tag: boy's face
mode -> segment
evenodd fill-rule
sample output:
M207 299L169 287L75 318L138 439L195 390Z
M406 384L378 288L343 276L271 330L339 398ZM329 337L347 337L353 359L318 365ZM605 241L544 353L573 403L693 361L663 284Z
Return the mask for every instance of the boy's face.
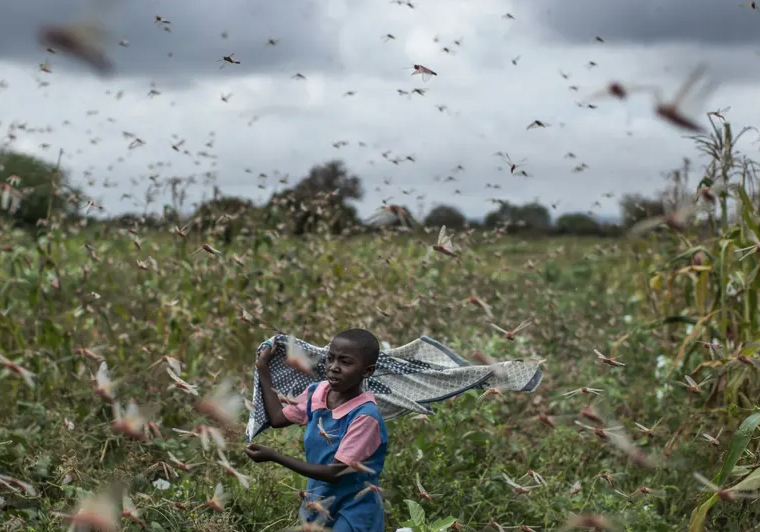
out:
M344 392L360 386L363 379L372 375L375 369L374 363L367 366L364 358L351 341L340 338L334 338L330 344L326 362L327 378L331 388L338 392Z

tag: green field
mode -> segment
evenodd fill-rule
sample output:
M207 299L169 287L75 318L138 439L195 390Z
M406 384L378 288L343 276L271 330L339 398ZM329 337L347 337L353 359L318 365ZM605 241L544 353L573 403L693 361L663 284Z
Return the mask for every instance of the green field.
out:
M277 329L322 346L343 327L363 326L394 346L427 334L469 358L476 349L499 359L530 357L545 359L543 383L534 394L492 395L479 402L475 391L434 406L435 415L426 420L406 418L389 423L390 450L381 482L392 493L387 500L387 530L394 530L411 516L406 500L418 501L430 522L450 516L475 530L497 530L489 525L559 528L573 514L602 514L630 531L686 530L692 510L703 500L693 471L714 479L726 461L725 486L751 471L757 442L736 429L757 405L757 368L712 353L697 341L714 336L730 355L738 335L750 347L757 324L756 294L753 257L739 263L728 254L750 239L738 224L732 240L714 238L704 243L702 267L689 267L695 245L677 236L644 242L570 239L523 240L486 231L453 236L462 251L460 264L430 250L432 235L276 238L262 230L238 239L227 249L196 233L186 241L168 232L140 231L140 251L128 232L113 230L108 238L56 230L34 242L26 233L5 233L2 240L0 344L5 356L37 374L33 390L8 369L0 372L0 472L33 484L36 495L1 488L3 519L11 529L54 530L67 525L51 511L74 512L78 498L120 480L129 484L131 496L150 530L278 530L297 524L298 492L306 483L280 467L252 463L243 452L248 411L241 411L238 427L227 435L227 457L252 482L248 491L218 466L215 448L204 453L196 438L182 437L171 428L189 429L205 420L194 408L198 399L172 387L167 373L147 367L167 354L186 363L182 377L198 387L202 398L224 376L232 376L243 396L250 398L255 347ZM112 407L93 392L98 362L82 355L81 347L106 358L120 399L161 408L153 417L163 437L136 442L112 430ZM573 423L595 424L579 415L589 396L563 397L562 393L583 386L604 390L592 405L615 426L621 424L637 447L665 463L650 469L635 465L611 443ZM709 510L707 530L752 530L759 517L756 502L718 502ZM300 455L302 430L293 427L263 434L260 442L292 455ZM532 316L535 322L511 343L494 332L484 311L466 300L475 294L493 307L494 322L507 329ZM698 396L673 383L710 358L695 379L717 376ZM547 485L519 496L505 483L504 473L525 486L529 469L541 473ZM212 496L217 481L232 495L222 514L200 505ZM160 461L171 465L167 452L196 467L175 477ZM419 501L414 479L417 472L436 502ZM623 368L599 364L594 349L627 364ZM204 241L221 248L222 257L194 252ZM633 422L650 427L662 418L651 437L639 432ZM557 425L553 430L539 421L539 414L551 414ZM168 474L171 487L162 491L151 483ZM710 444L701 434L719 435L718 445ZM254 326L241 320L243 308L253 317ZM600 474L611 474L612 487ZM139 526L124 519L123 528ZM736 288L746 297L736 302Z
M439 227L401 231L390 228L341 237L320 231L297 238L279 233L256 218L239 218L233 233L213 211L183 237L166 222L125 228L114 221L56 223L55 199L37 201L46 224L25 231L5 225L0 236L0 355L0 515L7 530L57 530L90 497L126 487L140 515L136 522L123 518L121 526L154 530L274 531L297 525L298 492L307 481L273 465L252 463L243 452L248 412L243 407L225 437L228 462L251 480L247 490L218 463L217 450L179 432L215 423L199 413L198 402L228 378L243 397L250 397L256 346L278 331L324 346L341 329L361 326L395 347L427 334L470 359L479 351L495 359L530 358L543 360L544 381L535 393L479 396L475 390L435 405L433 417L406 417L389 423L390 448L381 482L386 491L388 531L411 521L415 532L439 530L559 529L579 515L604 517L614 529L647 532L665 530L757 530L760 514L753 492L760 488L758 356L760 246L755 163L736 153L730 127L713 125L714 131L697 142L712 159L695 192L680 190L682 198L707 207L707 216L661 219L672 227L652 233L604 239L521 237L485 227L453 233L458 260L431 250ZM108 363L116 405L139 404L151 424L129 435L94 378L103 359ZM265 432L257 441L297 457L302 454L301 428ZM198 388L199 398L178 390L160 362L167 355L183 362L181 378ZM533 323L510 342L489 325L510 329L530 318ZM218 512L207 504L219 482L230 497ZM520 494L506 480L532 486L538 473L545 484ZM719 495L703 491L696 472L722 489ZM434 502L419 499L415 479L418 475ZM599 396L563 394L582 387L600 390ZM120 492L110 510L121 513ZM201 250L202 244L220 249L219 255ZM19 367L35 373L27 384ZM182 471L171 458L194 467ZM493 315L473 303L479 297ZM283 221L297 211L283 209Z

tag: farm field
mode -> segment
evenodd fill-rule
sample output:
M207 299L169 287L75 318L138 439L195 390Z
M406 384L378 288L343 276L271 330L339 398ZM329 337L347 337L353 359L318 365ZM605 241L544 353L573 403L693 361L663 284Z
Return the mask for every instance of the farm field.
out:
M694 470L711 479L727 467L721 486L751 472L757 446L746 421L757 403L757 369L698 344L713 322L699 319L710 314L722 276L715 280L711 269L721 260L705 242L702 265L689 266L696 251L675 237L648 241L560 238L529 240L483 231L453 236L462 250L460 263L430 250L434 235L281 238L258 230L225 248L208 240L221 254L195 253L206 237L190 234L187 241L167 232L112 230L108 238L89 228L74 236L55 230L35 242L23 233L5 233L2 240L0 347L4 356L36 374L33 389L7 369L0 376L0 472L32 484L35 494L4 490L0 513L7 529L58 530L66 523L52 512L72 513L80 496L124 481L148 530L275 531L297 524L298 493L306 481L274 465L252 463L243 452L248 411L241 408L238 426L226 434L226 455L234 469L249 477L249 490L219 467L216 448L204 452L197 439L176 433L207 422L194 408L199 399L175 387L161 365L148 368L167 354L184 362L182 378L197 386L201 398L225 377L232 377L240 394L250 399L256 346L277 330L323 346L336 331L352 326L365 327L395 347L427 334L470 359L476 349L497 359L532 357L545 360L543 384L534 393L479 396L474 390L434 406L435 414L427 419L408 417L389 423L390 448L381 483L388 490L386 530L395 530L412 517L422 531L420 507L426 522L488 530L524 525L540 531L560 528L573 514L603 515L629 531L687 530L692 510L709 497L701 494ZM102 358L107 361L117 400L153 406L156 436L137 442L113 430L112 406L96 394L92 379ZM753 530L758 516L756 503L710 501L706 530ZM650 468L634 462L604 435L578 426L605 427L579 414L592 397L594 409L656 463ZM260 442L297 457L302 453L302 428L264 432ZM718 377L695 393L675 384L706 360L697 381L710 373ZM219 481L230 496L222 513L203 506ZM491 321L509 330L530 317L534 323L509 342L488 325ZM520 495L505 482L505 475L524 486L536 484L529 471L538 472L546 484ZM561 395L580 387L602 390L598 397ZM417 499L416 473L435 501ZM728 315L734 304L752 317L744 303L726 299L720 303ZM469 300L474 295L492 307L493 319ZM188 473L175 468L167 453L194 467ZM626 365L600 363L594 349ZM123 529L141 527L124 518ZM155 485L160 478L170 482L163 490ZM635 423L655 429L646 435Z

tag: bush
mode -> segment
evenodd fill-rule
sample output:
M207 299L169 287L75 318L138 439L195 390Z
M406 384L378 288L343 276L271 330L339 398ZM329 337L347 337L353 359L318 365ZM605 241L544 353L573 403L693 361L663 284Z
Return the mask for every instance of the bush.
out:
M48 219L48 215L66 214L71 218L77 218L79 209L84 203L79 190L70 186L68 176L59 166L30 155L18 152L7 152L0 155L0 182L21 191L21 201L18 209L13 212L0 210L1 215L11 220L17 225L24 227L35 227L40 220ZM7 181L13 176L19 177L19 182L15 186Z
M555 223L556 231L560 234L573 234L587 236L598 236L602 234L602 226L593 218L583 213L568 213L560 216Z
M453 229L463 229L467 223L466 217L464 215L460 210L453 206L445 205L441 205L436 207L428 214L424 220L424 225L431 227L439 227L444 225L448 228Z

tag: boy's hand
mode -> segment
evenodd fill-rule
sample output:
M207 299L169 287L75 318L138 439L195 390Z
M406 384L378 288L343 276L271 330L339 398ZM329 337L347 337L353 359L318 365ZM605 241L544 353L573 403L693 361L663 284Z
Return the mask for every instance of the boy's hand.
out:
M258 463L274 461L274 459L277 453L274 449L254 443L251 443L246 447L245 452L249 458Z
M257 367L268 367L274 354L274 349L268 345L262 349L259 353L256 362Z

